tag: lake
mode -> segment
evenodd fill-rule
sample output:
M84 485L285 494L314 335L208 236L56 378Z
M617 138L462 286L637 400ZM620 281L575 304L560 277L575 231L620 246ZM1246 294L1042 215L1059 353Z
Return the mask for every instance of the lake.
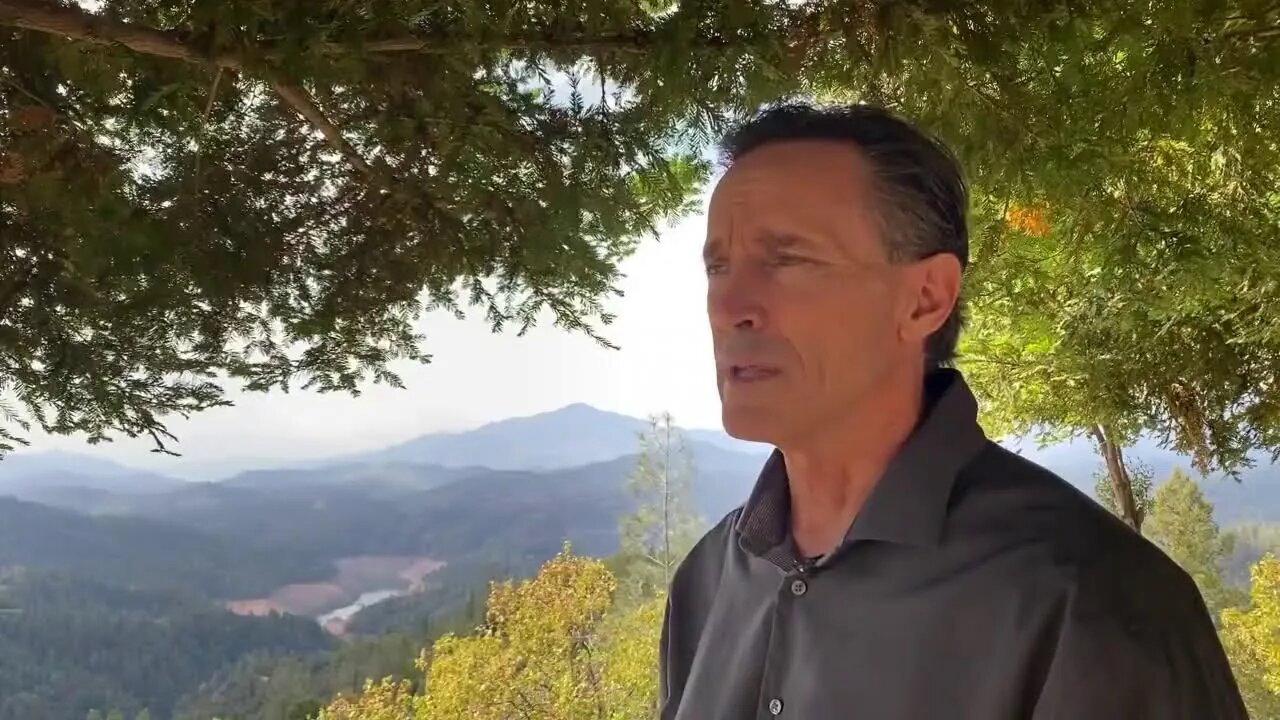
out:
M318 622L323 626L334 620L345 621L362 609L368 606L396 596L402 595L404 591L397 589L382 589L363 593L351 604L333 610L317 618Z

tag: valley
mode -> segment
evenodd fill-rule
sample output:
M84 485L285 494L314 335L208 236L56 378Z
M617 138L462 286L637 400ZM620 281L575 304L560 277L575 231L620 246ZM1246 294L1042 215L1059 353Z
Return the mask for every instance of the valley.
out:
M249 720L287 720L306 703L359 689L364 677L410 676L417 653L442 631L466 633L482 621L489 583L528 576L569 542L577 552L605 557L618 551L618 519L634 507L625 484L635 465L642 420L575 406L550 413L494 423L470 432L431 436L377 453L244 471L217 481L187 480L72 455L17 454L0 463L0 571L10 573L0 587L3 629L49 648L45 662L31 664L36 645L0 642L0 675L34 689L17 700L0 699L0 720L83 720L90 710L119 710L126 718L148 709L153 720L234 717ZM764 458L763 450L710 431L690 432L689 452L697 467L693 498L704 520L717 520L744 499ZM97 643L107 627L149 643L143 669L107 653L82 664L73 655L78 643ZM32 611L36 597L56 597L62 592L80 599L55 621ZM160 642L134 628L149 617L193 633ZM159 686L147 676L151 665L174 669ZM199 637L221 631L205 650ZM78 668L64 679L51 667ZM110 647L131 648L131 640L114 639Z
M33 688L0 703L0 720L83 720L89 710L120 709L127 717L146 709L154 720L207 720L216 717L250 720L292 720L299 708L360 687L365 677L414 677L413 658L442 632L467 633L482 621L489 583L528 576L568 542L576 553L608 558L619 550L619 519L635 507L626 485L636 463L642 420L573 405L560 411L494 423L473 431L428 436L377 452L245 471L215 482L180 479L73 456L16 455L0 463L0 631L0 677L12 678L3 693ZM746 499L768 450L710 431L689 431L685 443L693 466L692 501L704 524L714 523ZM1201 481L1225 527L1280 518L1280 489L1273 466L1261 462L1238 482L1214 478ZM1089 492L1097 461L1086 444L1016 448ZM1269 546L1266 526L1249 530L1232 561L1236 578ZM74 648L103 641L143 659L137 668L109 654L79 659ZM1158 448L1140 446L1133 454L1163 474L1183 460ZM52 667L75 668L69 675L54 674Z

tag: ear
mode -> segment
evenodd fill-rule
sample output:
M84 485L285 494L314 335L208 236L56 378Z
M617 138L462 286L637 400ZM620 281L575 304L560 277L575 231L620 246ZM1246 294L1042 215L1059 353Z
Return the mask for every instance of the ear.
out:
M945 323L958 302L961 287L962 269L958 258L948 253L940 253L905 266L904 288L905 302L899 331L904 341L922 343Z

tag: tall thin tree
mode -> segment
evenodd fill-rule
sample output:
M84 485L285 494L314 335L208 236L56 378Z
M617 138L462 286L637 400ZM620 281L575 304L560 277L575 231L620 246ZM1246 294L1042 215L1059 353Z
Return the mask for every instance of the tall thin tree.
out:
M637 504L634 512L622 520L620 530L623 557L637 561L632 567L633 579L640 588L650 590L668 585L676 567L695 542L702 523L694 506L692 487L696 473L692 456L684 436L668 412L650 417L650 425L640 438L640 453L628 482L628 489Z

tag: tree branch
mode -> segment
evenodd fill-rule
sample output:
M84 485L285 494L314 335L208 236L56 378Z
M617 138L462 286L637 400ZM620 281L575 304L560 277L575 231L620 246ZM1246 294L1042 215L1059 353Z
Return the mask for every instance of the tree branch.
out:
M210 65L223 69L244 70L247 63L242 57L229 54L206 56L187 44L176 34L107 18L78 8L62 6L39 0L0 0L0 25L36 31L98 45L124 47L141 54L175 59L190 63ZM355 170L371 179L375 174L371 166L346 139L339 128L331 122L304 88L274 78L271 83L276 93L325 137L328 142ZM363 49L375 52L413 51L418 52L443 52L466 42L457 40L435 43L417 39L399 39L371 43ZM618 48L628 46L621 37L599 39L583 45L599 46L605 44ZM540 41L513 41L502 43L510 47L535 47ZM338 52L348 48L331 43L324 46L327 51ZM209 101L211 107L218 83L216 79ZM561 47L554 42L541 41L542 46ZM640 47L633 38L630 47Z
M397 53L420 53L437 54L453 51L468 45L496 47L512 50L536 51L541 50L574 50L586 53L613 52L626 53L643 53L651 49L652 39L646 34L579 36L560 38L518 37L500 37L485 41L477 38L451 37L423 38L410 36L369 41L355 47L340 43L326 43L320 46L327 53L338 53L357 49L364 52L384 54ZM729 45L721 41L708 40L706 45L721 47Z
M214 79L208 94L208 98L203 112L195 154L192 171L194 195L198 195L200 188L200 168L203 146L203 141L207 130L208 120L215 104L217 95L223 75L227 72L222 66L215 69Z
M115 20L79 8L63 6L42 0L0 0L0 25L25 29L104 46L122 46L142 54L176 59L191 63L213 65L231 69L243 69L249 63L244 56L230 53L209 55L189 45L180 34ZM317 47L326 54L340 54L354 51L379 54L402 53L445 54L470 46L531 51L576 51L589 54L610 53L643 53L651 50L655 42L653 34L641 29L634 32L595 35L478 37L462 36L407 36L356 43L323 42ZM715 50L744 45L742 41L707 36L697 43L701 48ZM259 45L256 57L271 58L280 55L278 49Z
M245 64L242 59L232 55L204 56L171 33L109 19L80 9L59 6L37 0L0 0L0 24L48 33L100 45L120 45L142 54L171 58L193 63L213 65L222 69L243 69ZM272 84L277 94L323 135L329 143L358 171L367 177L373 176L372 168L325 115L306 91L300 87L276 80ZM210 104L217 86L210 94Z
M215 65L232 69L243 69L246 64L244 57L233 54L207 55L192 47L178 34L112 19L78 8L59 5L42 0L0 0L0 25L26 29L100 45L120 45L142 54L171 58L193 63ZM651 48L653 40L646 32L625 34L609 34L597 36L543 37L501 37L486 39L471 37L405 37L376 40L361 44L324 43L319 46L322 51L335 54L355 50L374 53L448 53L466 46L484 46L517 50L577 50L585 52L644 52ZM707 46L727 46L723 40L707 39ZM266 58L275 54L273 48L261 47Z
M142 54L177 59L192 63L209 64L227 68L239 69L244 67L243 60L233 55L206 56L188 45L176 34L115 20L77 8L62 6L39 0L0 0L0 25L14 27L61 36L93 44L109 46L119 45Z
M280 81L274 81L273 86L277 94L323 135L326 139L346 160L349 164L366 177L373 177L374 173L373 169L359 153L345 138L338 127L329 120L307 92L303 88Z
M1265 39L1280 36L1280 24L1265 25L1248 27L1242 27L1222 33L1221 37L1232 39ZM1268 14L1275 12L1276 7L1280 7L1280 2L1271 9L1264 11ZM1232 17L1226 21L1251 19L1253 18Z

